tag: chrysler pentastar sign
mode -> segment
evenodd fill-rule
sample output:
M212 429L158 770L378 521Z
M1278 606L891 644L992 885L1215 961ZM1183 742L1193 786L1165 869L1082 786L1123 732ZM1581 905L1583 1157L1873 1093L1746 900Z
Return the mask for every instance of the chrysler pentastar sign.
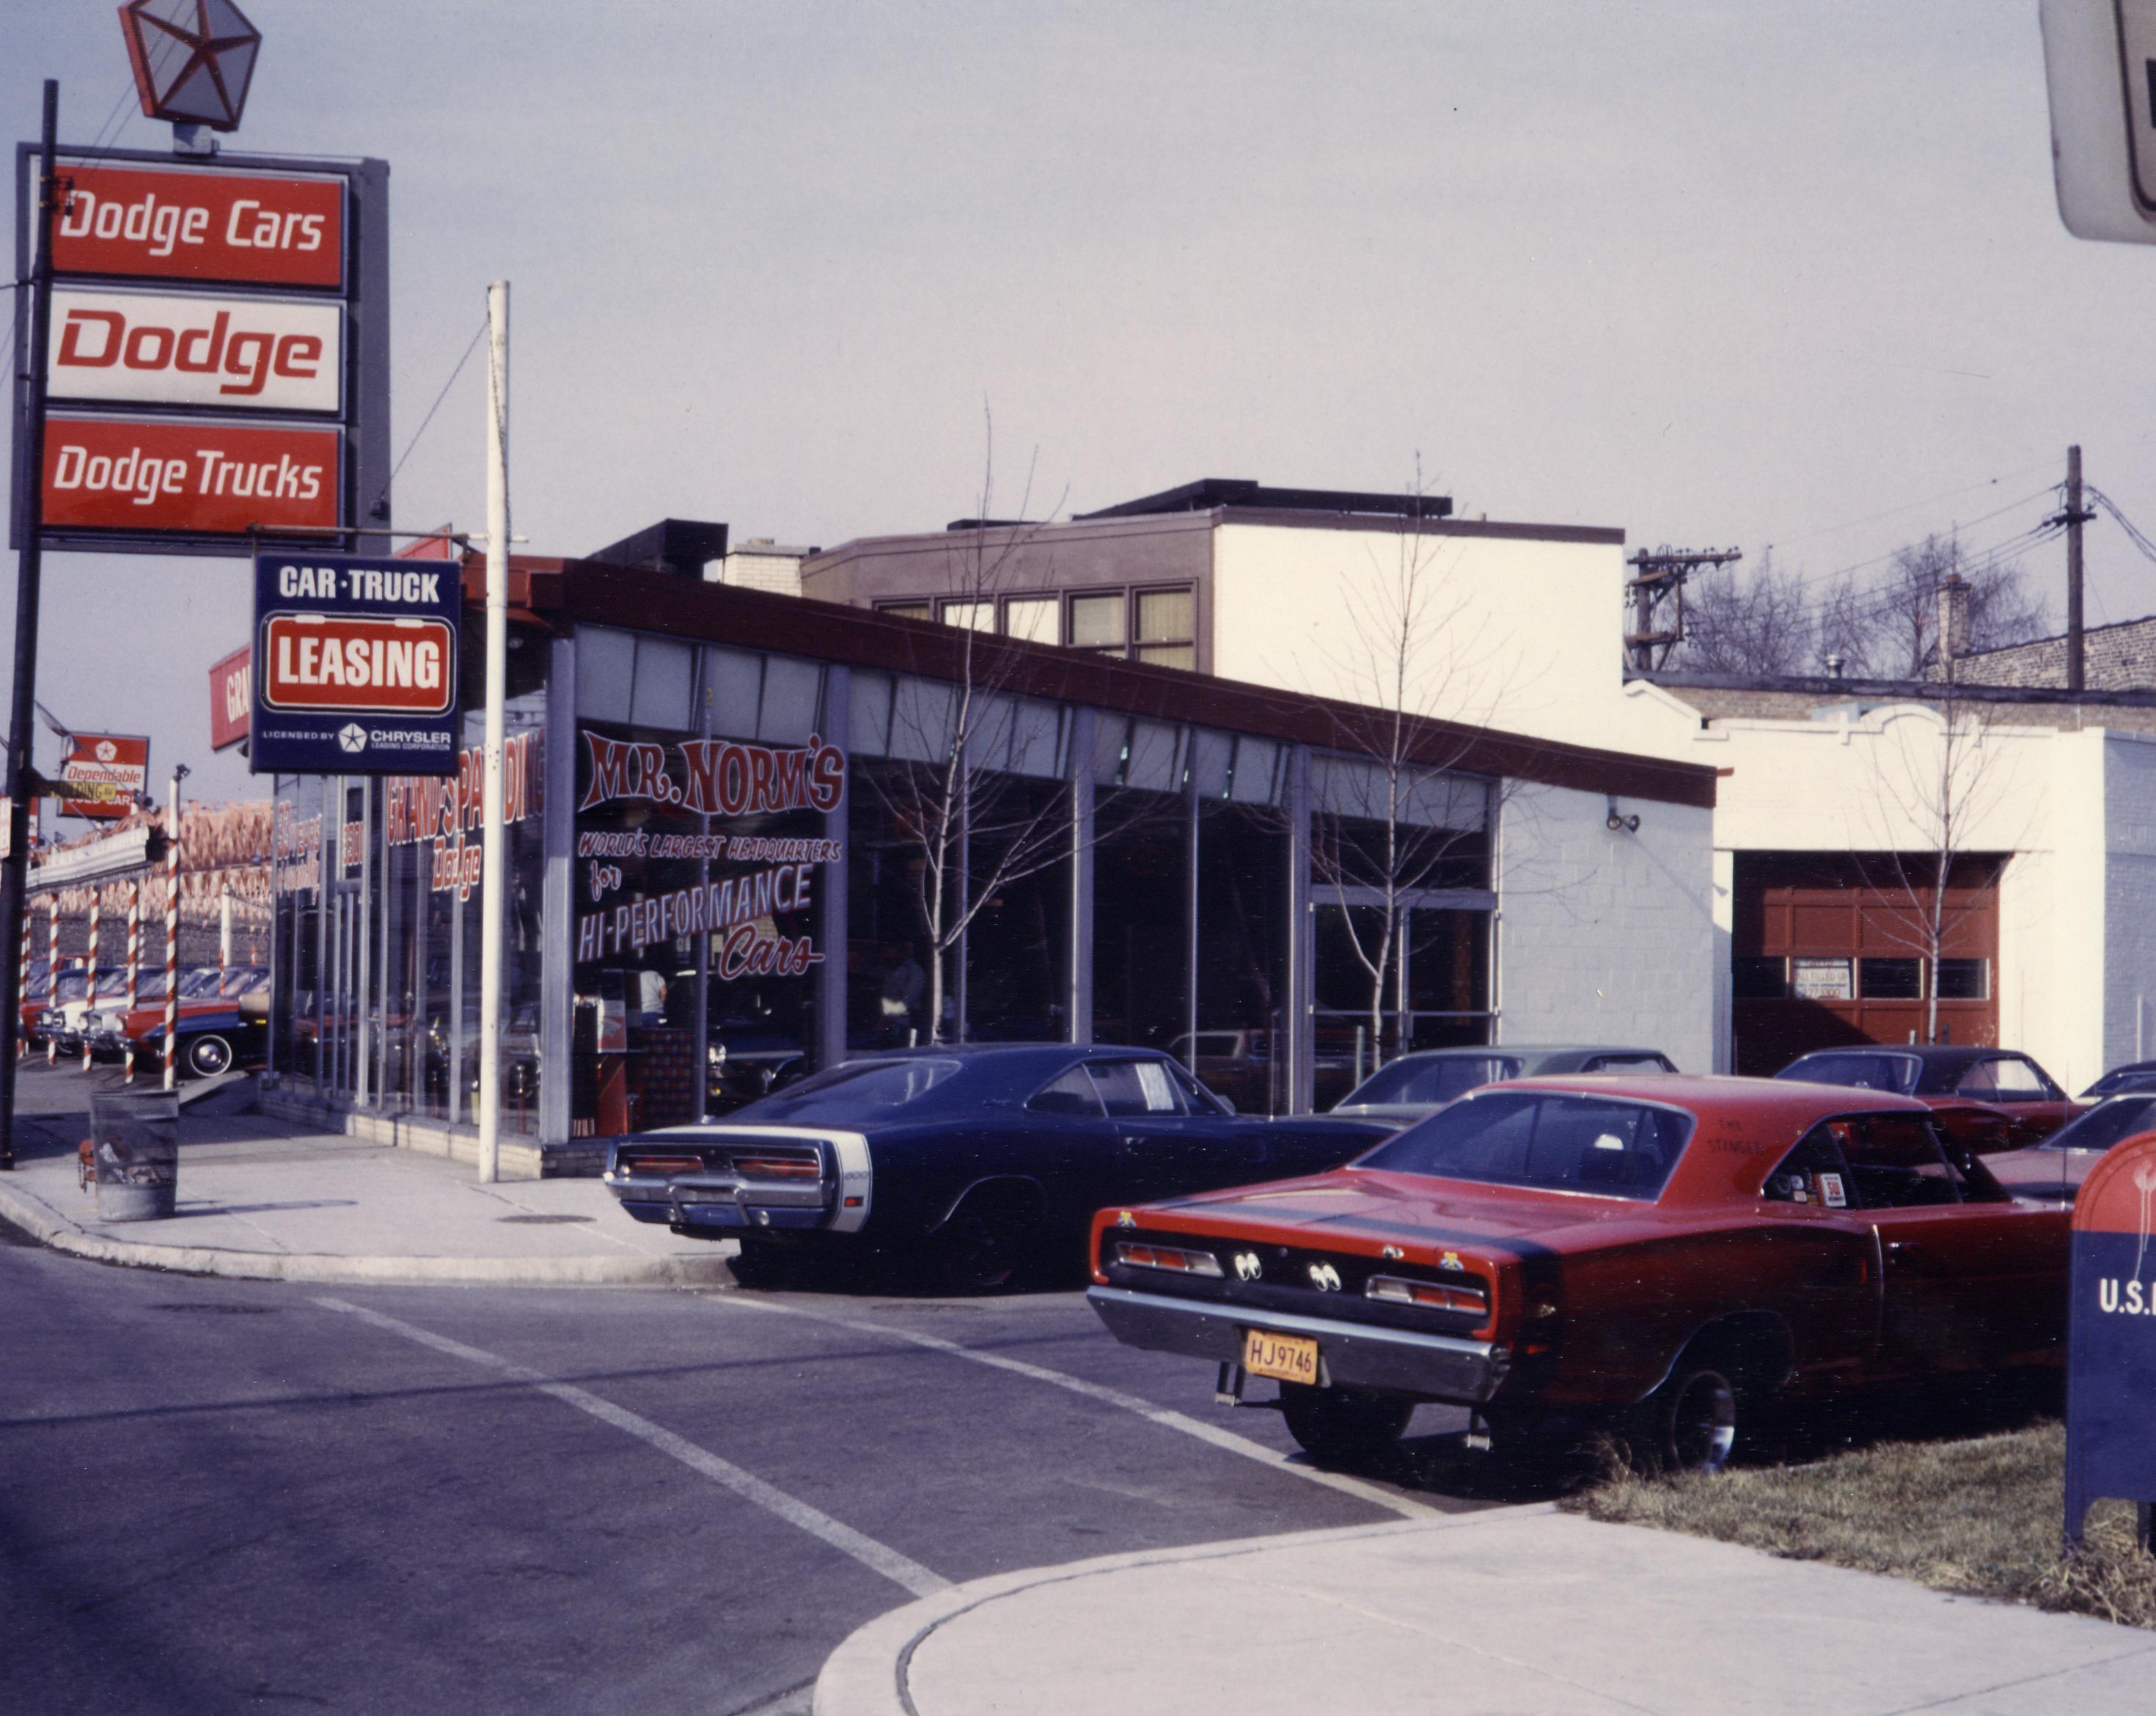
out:
M445 774L455 773L460 742L458 682L462 574L455 564L328 555L268 554L258 556L249 764L253 773Z

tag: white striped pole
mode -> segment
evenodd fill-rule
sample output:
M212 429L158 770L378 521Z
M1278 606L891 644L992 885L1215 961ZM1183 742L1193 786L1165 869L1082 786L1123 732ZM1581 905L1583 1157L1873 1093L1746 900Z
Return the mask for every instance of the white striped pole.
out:
M124 1082L131 1083L135 1077L136 1040L131 1029L139 999L139 974L141 941L141 886L139 879L130 882L127 934L126 1013L122 1025L125 1059Z
M30 992L34 902L26 902L23 915L20 961L18 992L18 1004L26 1002ZM18 1060L27 1056L28 1049L28 1033L23 1023L22 1007L18 1004L16 1028L16 1053Z
M49 897L48 985L45 1007L58 1005L59 979L59 893L55 890ZM56 1064L57 1052L56 1040L48 1037L48 1066Z
M89 927L89 941L87 991L83 1022L82 1071L86 1076L91 1070L90 1035L99 1000L99 972L102 886L92 887Z
M162 1088L167 1092L176 1090L175 1055L177 1018L178 936L181 853L180 842L180 789L185 771L184 765L171 777L170 808L167 819L166 988L162 1066Z

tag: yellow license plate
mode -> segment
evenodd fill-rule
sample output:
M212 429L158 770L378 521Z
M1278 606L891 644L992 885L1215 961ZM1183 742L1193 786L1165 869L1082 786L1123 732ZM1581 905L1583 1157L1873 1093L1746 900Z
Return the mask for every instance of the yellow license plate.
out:
M1251 1374L1316 1387L1319 1381L1319 1344L1316 1340L1277 1334L1255 1329L1245 1331L1243 1367Z

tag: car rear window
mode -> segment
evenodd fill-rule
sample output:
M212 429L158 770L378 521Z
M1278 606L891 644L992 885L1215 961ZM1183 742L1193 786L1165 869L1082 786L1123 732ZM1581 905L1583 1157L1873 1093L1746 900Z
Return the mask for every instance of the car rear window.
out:
M1691 1132L1692 1117L1675 1110L1571 1093L1496 1091L1464 1098L1405 1130L1358 1160L1361 1167L1471 1181L1588 1193L1650 1201L1659 1196Z
M1830 1051L1804 1056L1782 1070L1775 1077L1906 1094L1913 1090L1920 1066L1916 1056L1847 1051Z
M2042 1142L2041 1148L2063 1149L2107 1150L2127 1138L2145 1131L2156 1130L2156 1095L2125 1095L2111 1097L2068 1123Z
M776 1118L782 1112L789 1116L807 1116L820 1109L850 1113L899 1107L918 1098L962 1071L962 1062L956 1058L908 1057L846 1062L796 1083L780 1094L752 1105L758 1115Z
M1517 1056L1449 1056L1426 1060L1406 1058L1383 1068L1345 1097L1339 1106L1391 1104L1443 1104L1479 1086L1518 1077L1523 1063Z

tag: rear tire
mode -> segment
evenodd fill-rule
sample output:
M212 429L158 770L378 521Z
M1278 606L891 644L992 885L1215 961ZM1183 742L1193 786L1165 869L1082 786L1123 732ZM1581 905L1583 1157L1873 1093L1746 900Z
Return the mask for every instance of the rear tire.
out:
M1672 1474L1710 1475L1724 1468L1734 1451L1738 1429L1738 1391L1727 1372L1714 1360L1697 1360L1686 1356L1640 1408L1639 1421L1629 1440L1635 1462L1650 1471Z
M753 1290L780 1289L796 1284L808 1272L808 1259L797 1248L764 1241L741 1240L739 1254L731 1261L729 1267L737 1286Z
M1399 1397L1340 1387L1324 1388L1283 1382L1281 1390L1281 1411L1291 1436L1314 1459L1332 1462L1366 1457L1396 1442L1407 1427L1415 1403Z
M933 1236L932 1261L934 1283L949 1294L975 1295L1007 1291L1020 1285L1039 1265L1040 1225L1036 1211L1014 1195L978 1194L967 1199Z

